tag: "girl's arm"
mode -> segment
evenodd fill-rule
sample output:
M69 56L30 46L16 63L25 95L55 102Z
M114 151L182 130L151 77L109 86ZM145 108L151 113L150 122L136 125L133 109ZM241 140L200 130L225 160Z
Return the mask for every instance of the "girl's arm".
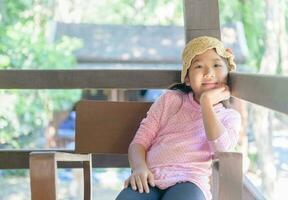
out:
M130 145L128 151L128 157L130 166L133 172L136 169L143 168L147 168L146 161L146 152L144 146L140 144L136 143Z
M202 94L200 98L200 103L202 114L203 121L206 134L207 138L211 141L216 139L220 137L226 130L226 129L221 122L217 117L217 116L213 109L213 105L214 105L222 101L230 98L230 94L228 86L223 86L218 88L207 91Z
M224 126L218 118L216 114L213 109L213 105L207 101L202 101L201 106L202 113L204 126L206 134L207 137L209 141L211 141L215 140L221 136L222 134L226 132L226 128Z
M149 194L149 190L148 181L151 186L155 186L153 174L151 173L146 164L146 152L144 146L140 144L136 143L129 145L128 154L129 162L132 169L132 173L129 178L125 181L124 186L126 189L130 183L132 188L132 189L137 191L137 187L140 193L144 191Z
M200 99L201 111L202 109L203 122L207 138L212 151L228 151L231 147L235 146L238 140L238 137L241 125L241 116L237 112L232 110L227 112L227 116L225 120L220 121L217 116L213 109L213 105L214 105L222 101L230 98L229 87L225 86L205 92L201 95Z
M154 179L153 175L148 168L146 162L146 150L150 148L154 139L155 138L160 127L161 121L166 112L165 103L168 99L170 103L171 101L175 104L179 98L178 94L174 91L168 91L163 94L153 103L151 107L147 113L147 117L142 120L138 129L129 147L128 152L129 162L132 169L132 173L130 177L125 181L125 187L128 187L129 184L131 184L132 189L136 190L138 187L139 193L144 191L149 192L148 181L151 186L155 186Z

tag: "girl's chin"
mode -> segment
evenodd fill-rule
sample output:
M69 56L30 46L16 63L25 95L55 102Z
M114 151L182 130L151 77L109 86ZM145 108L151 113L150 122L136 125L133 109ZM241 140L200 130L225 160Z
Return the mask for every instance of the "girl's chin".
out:
M208 88L202 89L201 93L202 93L218 88L216 87L214 88Z

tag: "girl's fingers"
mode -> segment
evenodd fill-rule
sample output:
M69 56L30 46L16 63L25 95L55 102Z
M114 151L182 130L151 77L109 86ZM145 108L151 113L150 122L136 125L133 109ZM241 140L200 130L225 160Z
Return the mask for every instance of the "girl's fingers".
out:
M224 91L225 95L230 97L230 91L228 90L226 90Z
M127 188L129 184L129 180L131 180L129 178L125 180L124 184L124 188Z
M141 176L141 179L144 190L146 193L149 193L149 188L147 180L147 177L145 176Z
M221 82L220 84L219 82L219 88L225 87L223 88L228 89L229 89L229 87L225 82Z
M137 190L137 189L134 176L133 175L130 179L131 186L133 190Z
M139 176L136 176L135 180L136 178L136 184L139 192L142 193L143 191L143 186L141 180Z
M149 173L148 176L148 180L150 185L153 187L155 186L154 179L154 177L152 173Z
M230 98L230 92L226 90L227 91L225 91L222 93L223 97L224 101L225 100Z
M230 91L230 89L228 85L225 85L225 90Z

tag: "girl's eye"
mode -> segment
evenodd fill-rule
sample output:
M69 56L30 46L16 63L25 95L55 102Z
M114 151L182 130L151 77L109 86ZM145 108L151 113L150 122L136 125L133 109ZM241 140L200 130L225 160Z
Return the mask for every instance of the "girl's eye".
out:
M214 67L222 67L222 65L218 64L214 64Z
M202 66L201 65L197 65L197 66L194 67L196 68L202 68Z

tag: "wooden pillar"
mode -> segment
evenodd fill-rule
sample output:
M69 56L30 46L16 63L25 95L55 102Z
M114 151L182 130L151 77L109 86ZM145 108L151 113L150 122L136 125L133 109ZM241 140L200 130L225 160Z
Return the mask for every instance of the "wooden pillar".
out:
M219 19L219 11L218 0L184 0L184 15L185 35L186 43L192 39L199 36L210 36L215 37L221 40L220 24ZM223 154L219 153L216 159L219 159L218 166L218 170L213 170L213 179L212 177L213 184L212 189L213 199L218 200L230 200L228 199L241 200L242 198L242 154Z
M31 199L34 200L56 200L57 196L57 180L56 173L57 165L55 157L55 154L51 153L43 154L45 153L41 154L31 154L30 159L30 177L31 195Z
M184 0L184 17L185 33L186 43L190 41L192 39L199 36L212 36L221 39L220 28L219 17L219 13L218 0Z

